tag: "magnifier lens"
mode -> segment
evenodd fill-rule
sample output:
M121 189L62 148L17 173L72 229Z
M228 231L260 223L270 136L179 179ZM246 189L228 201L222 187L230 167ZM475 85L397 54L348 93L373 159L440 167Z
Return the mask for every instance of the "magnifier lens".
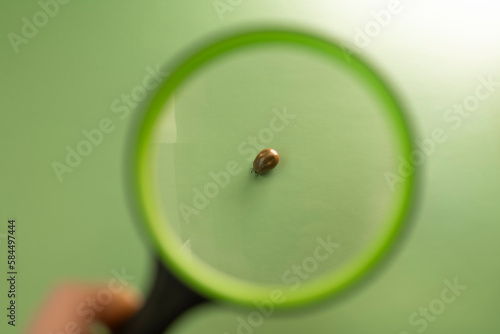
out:
M160 95L155 101L141 136L139 172L141 194L148 225L161 253L174 270L199 289L216 296L244 303L270 298L274 290L283 293L282 306L290 306L314 300L341 288L366 270L384 250L401 225L413 180L411 175L391 183L387 173L397 173L400 157L407 157L410 147L405 125L397 105L383 84L364 65L335 46L313 47L309 44L270 38L262 43L246 43L237 48L228 43L215 57L211 52L188 70L174 72ZM266 148L273 148L280 154L280 163L266 176L256 177L249 171L258 152Z

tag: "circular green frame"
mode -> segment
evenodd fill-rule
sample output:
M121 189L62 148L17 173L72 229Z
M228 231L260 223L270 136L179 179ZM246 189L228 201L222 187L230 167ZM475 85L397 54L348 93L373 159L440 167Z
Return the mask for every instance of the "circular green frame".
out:
M166 102L181 82L198 69L218 57L235 50L254 45L282 43L305 47L324 55L335 61L341 60L372 87L380 100L386 107L394 126L403 156L409 156L413 149L411 131L398 102L379 76L355 55L324 38L307 33L285 29L263 29L248 31L224 38L196 52L182 62L171 73L159 90L139 127L139 132L133 154L134 159L132 167L134 196L139 210L140 217L145 223L147 231L163 261L175 274L192 288L206 296L248 305L257 300L270 299L271 293L281 287L253 285L220 272L197 259L193 259L196 265L188 265L179 254L180 240L161 222L168 221L160 209L160 205L156 200L152 174L153 151L148 143L154 131L154 125ZM410 210L415 186L415 172L405 179L403 193L402 204L397 211L390 227L368 252L339 272L331 274L287 295L285 301L274 306L280 308L298 306L314 302L339 292L366 274L383 256L399 234Z

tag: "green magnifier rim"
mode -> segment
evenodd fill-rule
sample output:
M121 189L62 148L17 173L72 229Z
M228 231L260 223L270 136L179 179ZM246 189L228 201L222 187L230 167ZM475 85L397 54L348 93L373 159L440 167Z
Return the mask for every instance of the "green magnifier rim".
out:
M272 294L278 294L283 287L277 286L264 286L247 282L220 272L196 258L190 260L190 264L186 264L186 259L179 253L180 241L169 225L156 195L153 172L154 150L150 144L156 122L166 103L180 84L198 69L220 56L245 47L270 44L277 45L293 45L313 50L337 62L343 63L370 86L388 113L398 139L402 157L408 157L413 150L411 130L400 105L386 85L375 72L355 55L325 38L309 33L282 28L274 29L251 29L220 40L194 53L179 64L162 84L139 126L139 132L134 143L133 154L132 177L135 200L138 206L139 214L145 225L149 238L153 241L157 251L172 272L196 291L210 298L220 299L245 305L253 305L253 302L270 298ZM339 292L362 277L379 262L394 242L407 220L414 195L416 175L415 171L398 185L402 198L389 226L368 251L340 271L315 280L313 284L305 284L295 291L286 293L286 300L274 307L279 308L287 308L313 303Z

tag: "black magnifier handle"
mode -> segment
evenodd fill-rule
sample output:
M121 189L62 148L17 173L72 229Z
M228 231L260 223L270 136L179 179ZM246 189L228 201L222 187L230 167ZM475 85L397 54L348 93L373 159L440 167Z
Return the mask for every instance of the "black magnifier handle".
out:
M142 309L125 323L113 331L114 334L161 334L180 316L188 310L207 301L207 299L196 293L171 274L165 267L160 260L156 258L156 276L153 285Z

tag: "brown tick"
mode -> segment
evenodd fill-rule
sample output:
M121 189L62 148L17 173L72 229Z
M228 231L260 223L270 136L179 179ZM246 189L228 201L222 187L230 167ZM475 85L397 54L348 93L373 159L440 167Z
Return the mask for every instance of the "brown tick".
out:
M262 175L266 174L271 170L276 167L280 160L279 155L275 149L267 148L258 153L253 163L253 167L250 171L256 175Z

